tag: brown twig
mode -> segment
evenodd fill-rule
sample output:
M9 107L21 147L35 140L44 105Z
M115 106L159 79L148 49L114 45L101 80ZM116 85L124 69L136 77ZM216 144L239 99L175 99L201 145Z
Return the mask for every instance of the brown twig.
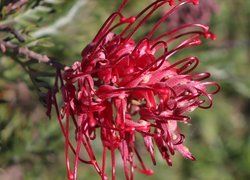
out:
M2 24L4 25L0 25L0 31L3 31L8 32L14 35L17 40L21 42L24 42L25 40L21 33L11 26L11 24Z
M16 10L21 8L23 6L29 1L27 0L20 0L14 3L11 3L6 6L6 13L8 14Z
M47 55L43 55L35 52L31 50L26 47L20 47L17 45L13 43L0 40L0 49L4 54L7 50L11 50L15 52L16 54L17 55L22 56L28 58L26 59L35 60L39 62L37 63L44 63L57 69L64 69L65 65L62 64L55 60L55 58L48 57Z

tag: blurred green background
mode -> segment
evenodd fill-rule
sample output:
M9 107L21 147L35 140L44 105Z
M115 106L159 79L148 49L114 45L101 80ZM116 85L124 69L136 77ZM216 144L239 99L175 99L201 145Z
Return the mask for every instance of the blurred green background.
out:
M189 49L182 53L182 56L194 55L199 57L201 61L199 70L208 71L212 74L212 80L218 82L222 88L219 94L214 96L214 106L208 110L199 109L192 113L192 126L182 126L186 139L186 144L197 159L193 162L186 160L177 153L173 158L173 167L168 167L162 159L157 155L157 166L153 167L149 161L148 166L153 168L155 175L147 176L136 173L135 179L174 180L186 179L191 180L232 180L236 179L245 180L250 179L250 83L250 1L240 0L226 0L220 1L202 0L211 1L216 10L212 11L208 17L211 30L217 35L217 41L208 41L199 48ZM55 116L50 119L45 116L46 109L41 104L36 88L40 86L31 82L32 73L28 74L16 59L0 52L0 179L26 179L30 180L37 179L67 179L64 157L64 140ZM107 17L117 8L121 0L52 0L45 3L41 0L34 1L16 13L6 16L2 16L0 23L4 21L14 21L16 27L24 33L27 40L24 45L38 52L55 57L63 63L70 65L76 60L80 60L80 52L91 40ZM150 0L131 1L125 10L126 14L134 15L147 4ZM100 179L93 168L82 165L79 169L79 179ZM36 64L33 68L40 71L49 70L42 64ZM147 30L153 22L149 22L144 28ZM33 2L41 2L32 9ZM203 13L210 13L206 11L207 6L203 6ZM47 78L48 85L54 79ZM8 35L1 33L0 39ZM124 178L118 174L117 180ZM166 27L164 31L168 30L168 21ZM18 60L24 62L25 57ZM97 143L97 147L102 145Z

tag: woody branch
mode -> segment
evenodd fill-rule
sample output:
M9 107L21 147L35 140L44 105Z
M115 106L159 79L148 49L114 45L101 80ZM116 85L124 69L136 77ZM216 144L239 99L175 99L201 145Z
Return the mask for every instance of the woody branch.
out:
M47 55L40 54L34 51L33 51L26 47L22 47L19 45L6 40L0 39L0 49L2 52L3 53L8 53L8 51L12 51L13 52L12 55L15 54L15 56L25 57L26 58L30 60L35 60L39 63L44 63L57 69L62 69L66 66L56 61L56 59L52 57L48 57ZM20 42L24 42L25 40L21 33L19 32L14 28L9 25L0 25L0 31L3 31L8 32L14 35L15 38Z
M20 0L14 3L11 3L6 6L6 14L12 13L13 12L19 9L23 6L29 1L27 0Z

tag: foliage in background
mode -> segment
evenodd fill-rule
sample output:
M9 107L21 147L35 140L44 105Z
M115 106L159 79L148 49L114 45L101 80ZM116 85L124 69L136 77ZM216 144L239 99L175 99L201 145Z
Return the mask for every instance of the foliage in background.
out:
M198 161L193 162L184 160L178 155L174 158L173 167L169 168L158 156L160 163L154 168L155 174L152 178L137 174L135 179L161 179L165 177L169 179L223 179L250 179L249 169L250 165L250 131L249 126L250 116L249 111L250 99L250 82L249 78L250 62L250 23L248 19L250 15L250 1L238 0L240 1L227 0L218 2L219 8L212 17L211 28L218 38L216 42L210 43L195 51L201 60L202 70L206 69L213 74L214 79L220 82L222 89L215 101L214 106L210 111L200 110L193 115L192 128L183 127L185 134L189 134L188 145ZM12 56L13 51L9 50L5 53L0 52L0 179L13 175L18 175L26 179L65 179L66 175L64 156L63 138L55 118L48 119L45 114L46 110L40 104L38 94L42 95L46 89L40 89L45 83L49 87L53 81L54 69L47 64L32 62L24 56ZM81 0L38 0L30 1L16 11L6 14L6 8L2 5L8 1L1 0L1 14L0 25L9 24L20 32L26 41L20 43L11 33L4 31L0 31L0 40L8 38L9 42L16 44L20 47L26 47L35 52L48 55L67 65L80 58L80 53L83 48L93 37L107 16L118 6L119 2L114 0L91 0L87 1ZM99 179L94 170L84 166L80 172L80 179L91 177L91 179ZM142 1L133 1L126 11L133 13L137 8L142 9ZM50 74L38 74L45 71ZM37 88L42 90L38 93ZM33 79L33 84L29 79Z

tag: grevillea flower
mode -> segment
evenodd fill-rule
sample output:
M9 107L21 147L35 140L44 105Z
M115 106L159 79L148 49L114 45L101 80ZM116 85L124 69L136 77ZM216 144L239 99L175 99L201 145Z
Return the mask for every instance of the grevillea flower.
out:
M184 0L176 4L171 0L155 0L137 15L126 18L120 13L128 0L124 0L118 10L108 18L93 40L82 52L82 60L74 63L71 67L67 67L61 76L60 72L56 82L56 87L61 86L61 93L63 97L63 106L59 107L55 93L52 93L53 97L52 101L55 106L62 131L65 137L66 162L68 173L68 179L77 179L78 163L92 164L103 180L108 178L106 168L108 161L112 168L111 177L115 180L116 174L117 159L122 162L126 179L133 179L134 170L150 175L154 172L146 167L142 153L148 152L149 157L154 165L156 164L155 149L157 149L168 165L172 165L171 156L177 151L190 161L195 159L184 143L185 136L179 130L178 123L189 123L190 117L186 114L198 108L209 108L213 105L211 96L220 91L217 83L203 81L211 75L207 72L197 73L191 73L197 66L199 62L197 57L188 57L172 62L172 56L189 47L200 45L201 37L215 39L214 35L210 32L208 27L200 24L187 24L159 35L156 32L160 25L180 7L186 4L198 4L198 0ZM144 37L137 41L133 38L135 34L143 26L160 7L170 5L171 9L160 19L156 22L154 26ZM96 160L96 151L102 150L102 160ZM96 148L95 141L99 137L103 146ZM75 159L70 159L72 151Z

